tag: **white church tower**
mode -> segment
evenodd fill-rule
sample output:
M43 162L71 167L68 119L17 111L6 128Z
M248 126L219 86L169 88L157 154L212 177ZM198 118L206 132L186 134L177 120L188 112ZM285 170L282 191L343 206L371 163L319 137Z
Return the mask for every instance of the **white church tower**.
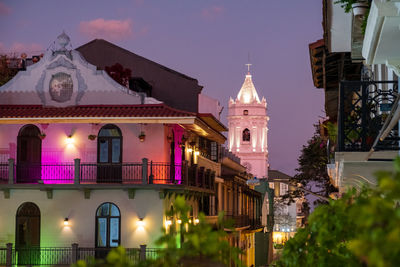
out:
M267 178L268 172L268 155L267 138L268 128L267 103L264 97L260 100L255 87L252 81L252 76L249 70L250 64L246 64L249 68L243 84L235 100L230 97L228 110L229 146L229 151L237 155L241 160L241 164L247 167L248 171L258 178Z

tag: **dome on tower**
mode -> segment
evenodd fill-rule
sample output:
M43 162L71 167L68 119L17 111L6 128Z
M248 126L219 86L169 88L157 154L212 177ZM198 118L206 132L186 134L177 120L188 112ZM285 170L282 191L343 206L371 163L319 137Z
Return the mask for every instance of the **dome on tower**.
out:
M245 78L245 80L237 96L237 100L243 103L248 104L253 103L255 100L257 103L261 103L258 96L256 89L252 81L252 75L249 73L248 73Z

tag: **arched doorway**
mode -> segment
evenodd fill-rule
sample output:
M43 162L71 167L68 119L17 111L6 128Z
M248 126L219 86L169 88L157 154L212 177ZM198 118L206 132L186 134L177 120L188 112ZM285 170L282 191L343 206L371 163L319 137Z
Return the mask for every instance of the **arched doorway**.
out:
M37 205L31 202L25 202L19 206L16 215L16 235L15 246L17 253L18 265L40 265L40 211Z
M26 125L21 128L17 140L17 183L37 183L41 178L41 159L42 141L39 136L40 130L34 125Z
M96 237L95 235L96 248L102 248L105 250L98 250L95 256L99 257L106 256L108 252L111 248L119 246L121 242L120 238L121 228L121 216L119 208L115 204L107 202L100 205L96 211Z
M97 182L110 182L108 183L122 182L122 135L121 131L116 125L109 124L102 127L99 132L98 137L97 160L98 164L97 173Z

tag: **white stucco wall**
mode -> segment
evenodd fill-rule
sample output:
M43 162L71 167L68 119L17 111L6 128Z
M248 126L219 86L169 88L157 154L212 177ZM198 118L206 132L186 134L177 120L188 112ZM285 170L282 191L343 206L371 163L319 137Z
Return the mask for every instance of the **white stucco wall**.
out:
M48 199L45 191L30 189L16 189L10 191L10 199L0 198L0 246L4 246L7 243L15 243L15 235L16 213L19 206L25 202L33 202L39 207L41 214L41 247L68 247L73 243L77 243L81 246L91 247L95 247L95 212L100 205L105 202L111 202L119 207L121 214L121 244L125 247L139 247L140 244L146 244L150 247L154 247L154 241L160 236L163 223L163 207L165 199L160 199L158 191L152 190L136 190L134 199L129 199L127 191L119 190L94 190L91 192L90 199L85 199L83 191L75 190L53 190L53 199ZM137 222L140 217L144 218L145 225L142 230L137 226ZM70 225L65 227L62 222L68 216Z
M265 98L261 103L243 104L244 103L230 101L229 105L228 124L229 131L228 136L229 146L229 150L241 158L241 163L245 166L251 165L250 172L257 177L267 177L268 171L268 119ZM250 142L243 141L243 131L247 128L250 132ZM244 110L248 110L248 115L244 115Z
M198 106L199 112L200 113L210 113L216 118L219 120L220 120L220 111L221 113L223 107L220 105L219 101L206 95L202 93L198 95L199 107Z

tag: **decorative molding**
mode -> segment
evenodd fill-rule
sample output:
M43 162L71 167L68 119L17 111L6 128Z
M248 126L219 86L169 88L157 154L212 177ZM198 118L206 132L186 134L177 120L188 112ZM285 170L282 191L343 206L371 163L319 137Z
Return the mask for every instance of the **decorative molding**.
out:
M52 60L56 58L60 55L64 55L65 56L71 60L72 60L72 54L71 52L73 51L62 51L58 50L56 51L51 51L51 55L50 60Z
M51 70L49 69L54 69L61 66L62 67L64 67L68 69L76 69L76 66L65 58L65 57L62 56L58 58L58 59L47 66L46 69Z
M86 199L90 199L91 191L91 189L84 189L84 198Z
M165 190L160 190L159 193L159 198L161 199L165 199L166 195L167 195Z
M43 105L46 105L46 100L44 90L44 81L46 76L46 72L44 70L35 88L36 91Z
M10 199L10 189L3 189L4 199Z
M77 69L76 73L76 77L78 81L78 92L75 100L75 104L78 105L83 96L84 95L87 88L87 86L83 77L79 69Z
M128 195L129 199L134 199L135 197L135 189L128 189Z
M50 199L54 198L53 197L53 189L49 189L51 188L47 189L46 190L47 198Z

